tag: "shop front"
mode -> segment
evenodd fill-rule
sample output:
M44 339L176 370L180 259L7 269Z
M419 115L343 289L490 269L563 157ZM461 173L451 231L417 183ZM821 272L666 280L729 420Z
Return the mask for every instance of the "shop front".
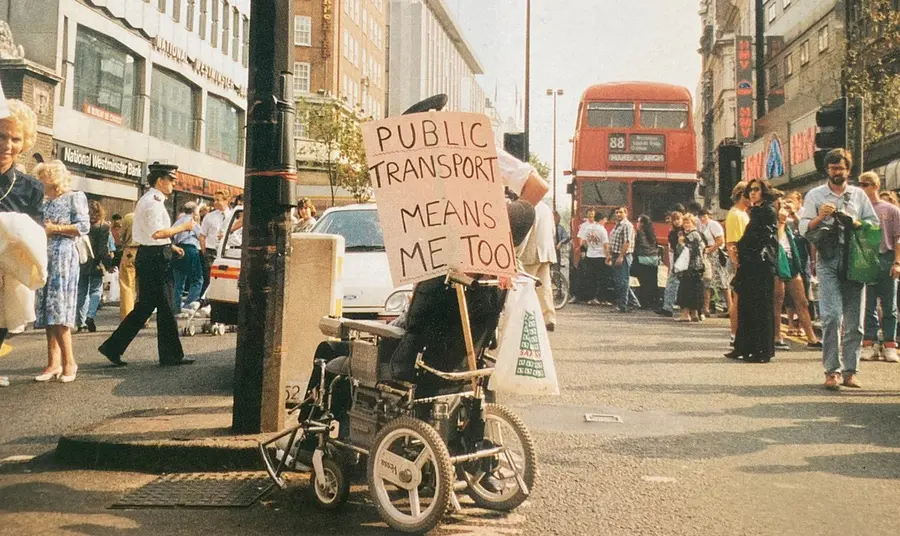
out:
M53 153L57 159L63 162L72 174L72 187L85 193L89 199L100 201L106 210L107 219L113 214L118 213L123 215L132 211L140 193L141 180L145 173L145 162L134 160L59 140L54 143Z
M205 204L211 206L215 192L223 189L227 194L229 200L243 192L243 188L238 187L184 172L178 171L175 189L172 196L167 199L166 205L174 222L185 203L192 201L200 205Z

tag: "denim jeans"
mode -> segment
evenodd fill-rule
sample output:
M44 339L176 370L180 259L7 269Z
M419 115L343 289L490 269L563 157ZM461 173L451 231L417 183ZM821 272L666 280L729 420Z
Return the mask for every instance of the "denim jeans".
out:
M891 270L894 260L894 251L888 251L880 255L880 263L881 271L878 279L875 283L866 285L864 341L877 341L879 325L879 321L877 313L877 304L880 300L882 309L881 326L883 333L882 342L888 347L896 347L897 315L897 281L891 277Z
M634 292L630 286L630 268L632 260L632 255L627 253L621 265L617 265L613 262L614 279L616 295L616 305L620 311L626 310L630 307L640 307L640 304ZM614 260L617 255L613 255Z
M819 303L823 334L823 363L826 374L842 371L846 375L857 373L863 336L862 319L863 283L840 279L839 272L842 255L836 255L830 259L818 255L817 272L819 283ZM843 358L843 370L841 366L841 354Z
M175 313L178 314L183 306L199 300L201 296L203 281L203 269L198 248L190 245L181 245L185 255L180 258L173 259L172 264L174 284L174 295ZM188 294L187 298L183 300L186 285Z
M76 312L76 327L83 327L87 318L93 319L96 316L100 303L102 288L102 274L91 271L90 272L82 271L79 276Z
M680 280L670 267L668 274L667 283L665 288L662 309L663 311L672 312L676 301L678 292L680 285Z

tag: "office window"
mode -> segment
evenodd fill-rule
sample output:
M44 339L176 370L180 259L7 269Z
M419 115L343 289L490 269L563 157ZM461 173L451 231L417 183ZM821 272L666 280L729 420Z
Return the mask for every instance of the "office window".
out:
M191 85L176 75L155 67L152 72L150 118L150 132L153 136L190 149L194 149L195 129L197 116L196 91Z
M158 10L162 13L166 13L166 11L168 0L158 0Z
M227 100L210 94L207 100L206 121L206 153L212 156L235 163L239 163L241 151L240 143L242 138L241 125L241 111Z
M250 30L249 19L246 15L242 15L242 39L243 45L242 60L242 64L244 68L248 67L249 63L249 52Z
M774 0L772 3L767 6L767 19L769 23L773 22L776 18L776 6L774 2Z
M200 0L200 11L199 32L199 36L201 40L205 40L207 36L208 18L208 6L209 0Z
M220 0L211 0L212 4L212 19L210 31L210 43L212 47L216 48L218 47L219 25L219 14Z
M74 109L116 124L131 128L140 128L136 121L139 72L137 58L118 43L102 35L79 26L77 29L74 74Z
M779 87L780 84L779 79L779 73L777 65L769 68L768 73L768 86L770 90Z
M295 34L294 38L295 38L294 44L298 46L311 46L311 17L297 15L295 18L294 30Z
M187 0L186 28L190 32L194 31L195 25L195 18L196 0Z
M298 112L295 116L294 127L295 130L294 135L295 138L308 138L308 123L307 119L302 112Z
M791 0L783 0L782 2L782 6L784 10L785 9L788 8L791 4Z
M809 61L809 40L803 42L800 46L800 66L806 65Z
M821 52L827 50L829 47L829 27L830 26L826 25L819 29L818 34L818 51Z
M310 92L310 63L302 62L294 62L294 94L297 95L308 93Z
M793 58L792 54L788 54L784 60L784 70L785 78L789 77L793 75Z
M362 23L361 25L362 31L364 35L368 35L367 32L368 20L368 15L367 11L364 7L362 10Z
M233 36L232 51L232 58L236 63L239 59L241 45L240 36L240 31L241 25L240 14L236 6L233 10L233 25L232 32Z
M221 47L223 54L227 55L229 54L230 32L230 19L231 21L230 7L228 2L224 0L222 10L222 40Z

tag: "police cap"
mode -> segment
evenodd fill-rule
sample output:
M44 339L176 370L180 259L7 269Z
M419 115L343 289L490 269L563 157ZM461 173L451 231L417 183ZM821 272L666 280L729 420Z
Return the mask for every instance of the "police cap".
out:
M164 164L156 161L148 165L148 181L152 187L158 178L167 177L174 179L178 177L176 173L178 166L173 164Z

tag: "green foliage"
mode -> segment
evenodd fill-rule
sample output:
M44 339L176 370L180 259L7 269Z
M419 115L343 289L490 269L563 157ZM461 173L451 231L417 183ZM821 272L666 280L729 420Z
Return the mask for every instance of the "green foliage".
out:
M855 3L860 15L857 23L850 26L846 68L844 74L844 81L849 97L864 97L866 106L866 128L865 137L867 145L900 131L900 12L893 7L892 0L857 0Z
M316 143L301 146L299 152L324 167L328 175L331 189L331 204L335 204L335 189L340 186L348 190L358 203L366 202L371 198L372 192L368 176L366 157L359 125L361 120L338 101L310 101L303 99L297 105L297 116L305 118L308 131L308 137Z
M530 153L529 158L529 162L535 169L542 178L549 179L551 170L550 167L546 162L542 161L536 153Z

